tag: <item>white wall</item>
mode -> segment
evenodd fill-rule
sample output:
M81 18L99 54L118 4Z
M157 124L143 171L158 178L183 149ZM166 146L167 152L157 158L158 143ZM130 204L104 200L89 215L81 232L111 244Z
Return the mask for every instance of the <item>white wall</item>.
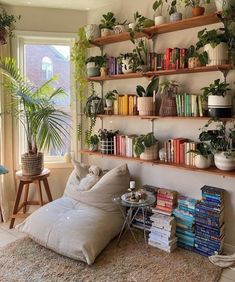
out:
M235 246L235 192L234 188L235 184L235 178L228 177L224 178L219 176L196 172L192 172L180 169L169 168L144 164L140 164L129 161L128 165L133 178L138 181L139 185L144 184L150 184L166 188L174 189L183 194L200 199L201 194L200 189L205 184L223 188L227 190L225 203L226 217L226 243ZM153 17L152 5L153 1L149 0L141 1L143 0L119 0L116 4L94 11L88 11L88 23L99 23L102 14L110 11L114 12L117 19L121 21L125 19L132 20L133 14L137 10L142 14L150 18ZM200 128L204 123L203 121L191 120L175 120L167 119L155 121L154 126L155 136L161 141L171 138L178 137L184 137L197 140ZM192 43L196 43L197 39L197 32L205 27L201 27L160 35L157 37L154 51L160 52L165 50L168 47L187 47ZM135 118L116 118L104 119L104 128L111 129L119 129L122 133L126 133L130 134L135 133L146 133L151 131L151 125L149 121L141 121ZM224 77L220 72L211 72L207 73L172 76L164 77L167 79L175 79L182 83L184 90L197 93L203 87L207 85L215 79ZM107 81L104 85L104 91L112 89L116 89L121 93L135 93L136 84L148 85L148 81L144 78L141 79L133 79L113 81ZM133 44L129 42L118 43L106 46L104 50L108 55L115 55L133 50ZM89 157L89 162L97 164L105 168L111 168L123 162L122 161L105 158ZM234 71L229 74L228 79L231 83L234 79ZM208 11L215 9L213 2L207 9ZM219 24L207 26L210 29L218 27ZM101 125L100 121L97 120L97 130ZM183 15L190 14L189 9ZM165 78L161 78L162 82Z

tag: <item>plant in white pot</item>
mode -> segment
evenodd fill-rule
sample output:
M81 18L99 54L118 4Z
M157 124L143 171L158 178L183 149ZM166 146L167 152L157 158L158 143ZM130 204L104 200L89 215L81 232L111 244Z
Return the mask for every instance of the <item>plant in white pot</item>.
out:
M124 74L128 73L132 73L136 71L136 55L132 53L126 53L124 54L120 54L119 58L118 56L118 61L121 66L122 72Z
M202 143L198 143L196 147L196 150L190 150L186 153L194 153L195 155L195 165L197 168L204 169L209 168L212 164L212 158L213 156L209 145L205 143L201 142Z
M22 170L24 175L36 175L40 174L43 168L43 154L41 151L52 149L61 149L64 145L64 141L69 135L69 115L56 107L55 100L58 96L66 94L62 88L55 89L51 83L56 79L53 78L44 83L41 87L37 88L21 74L14 59L10 58L0 59L0 70L6 77L6 81L4 85L6 89L6 94L11 95L12 101L12 113L21 123L25 131L27 144L27 153L21 155Z
M155 107L156 109L155 102L155 95L157 94L159 86L159 78L157 77L153 77L146 89L142 86L141 85L137 85L136 90L138 96L137 103L137 109L139 113L139 115L146 116L156 115L155 114Z
M128 24L126 19L125 21L121 22L117 22L114 27L114 34L120 34L127 31L127 26Z
M108 14L103 14L102 17L101 22L99 26L99 27L101 31L101 37L105 37L113 34L113 30L115 25L116 19L114 16L114 13L110 12L106 13Z
M200 90L203 90L203 100L208 100L208 112L210 117L216 117L214 118L225 117L231 117L232 113L232 96L229 92L230 88L229 89L229 84L225 82L220 82L220 79L216 79L213 83L206 87L204 87Z
M158 159L158 142L153 133L154 132L152 132L145 135L142 135L136 138L134 142L134 151L136 156L143 160L153 160Z
M177 0L173 0L168 8L168 10L170 17L170 22L174 22L182 20L182 13L178 12L177 5Z
M109 91L107 92L105 96L105 99L106 105L108 108L112 108L113 106L113 102L117 99L116 97L118 93L118 91L114 89L115 90Z
M96 24L90 24L88 25L87 25L84 27L86 35L87 40L94 40L99 37L100 37L100 30L98 25Z
M229 9L234 1L232 0L215 0L215 4L217 9L217 11L221 12L221 11Z
M93 134L95 135L92 135L87 139L88 141L89 150L92 151L98 151L99 138L97 134Z
M201 129L202 131L199 136L200 142L208 142L210 146L211 150L214 155L214 160L216 168L223 170L230 171L235 169L235 129L234 122L229 122L217 120L209 120L207 124ZM209 129L210 125L215 125L215 128Z
M206 28L198 32L198 38L199 40L196 45L197 49L204 48L204 49L208 54L208 62L207 66L211 66L218 65L226 64L228 61L228 43L227 45L228 40L227 35L223 30L224 29L214 29L209 31L208 32Z
M204 51L201 53L197 52L195 46L192 45L187 49L186 54L186 59L188 62L188 68L193 68L203 66L207 64L208 62L208 55L206 51Z
M155 25L159 25L164 23L165 22L165 18L162 14L163 6L163 0L158 0L153 3L153 9L155 13L154 15L154 19Z
M148 44L147 40L143 39L139 39L141 40L136 40L135 43L136 48L134 49L133 50L133 58L135 65L136 71L139 72L137 71L143 72L147 72L148 70L147 59L148 61Z
M189 7L188 6L192 8L192 16L195 17L203 15L205 11L205 7L204 9L203 4L209 4L210 2L210 0L183 0L185 5L185 7Z

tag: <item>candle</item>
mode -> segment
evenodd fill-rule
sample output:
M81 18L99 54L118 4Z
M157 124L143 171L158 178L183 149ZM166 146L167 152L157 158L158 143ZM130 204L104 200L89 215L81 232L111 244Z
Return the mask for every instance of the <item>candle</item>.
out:
M130 181L130 188L134 189L135 187L135 181Z

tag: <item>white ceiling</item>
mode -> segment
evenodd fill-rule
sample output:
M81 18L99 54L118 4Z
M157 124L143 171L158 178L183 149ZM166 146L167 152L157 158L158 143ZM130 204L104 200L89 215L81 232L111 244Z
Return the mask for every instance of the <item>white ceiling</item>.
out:
M99 8L107 5L113 2L117 2L114 0L1 0L0 2L4 4L10 5L34 7L59 8L64 9L87 10Z

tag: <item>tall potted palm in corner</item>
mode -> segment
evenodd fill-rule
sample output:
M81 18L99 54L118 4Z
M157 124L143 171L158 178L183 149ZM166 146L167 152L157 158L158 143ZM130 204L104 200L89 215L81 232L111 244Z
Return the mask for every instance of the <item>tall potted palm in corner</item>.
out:
M52 82L56 79L53 78L44 83L41 87L37 88L21 74L14 59L10 58L1 59L0 60L0 70L6 77L4 84L6 91L6 95L11 95L12 101L11 112L21 123L25 131L28 149L26 153L22 154L21 158L23 175L35 175L40 174L43 168L43 153L39 151L62 148L60 147L64 145L64 138L66 139L69 134L67 129L69 126L69 115L62 111L56 108L54 101L55 97L66 94L62 88L55 89L52 85Z

